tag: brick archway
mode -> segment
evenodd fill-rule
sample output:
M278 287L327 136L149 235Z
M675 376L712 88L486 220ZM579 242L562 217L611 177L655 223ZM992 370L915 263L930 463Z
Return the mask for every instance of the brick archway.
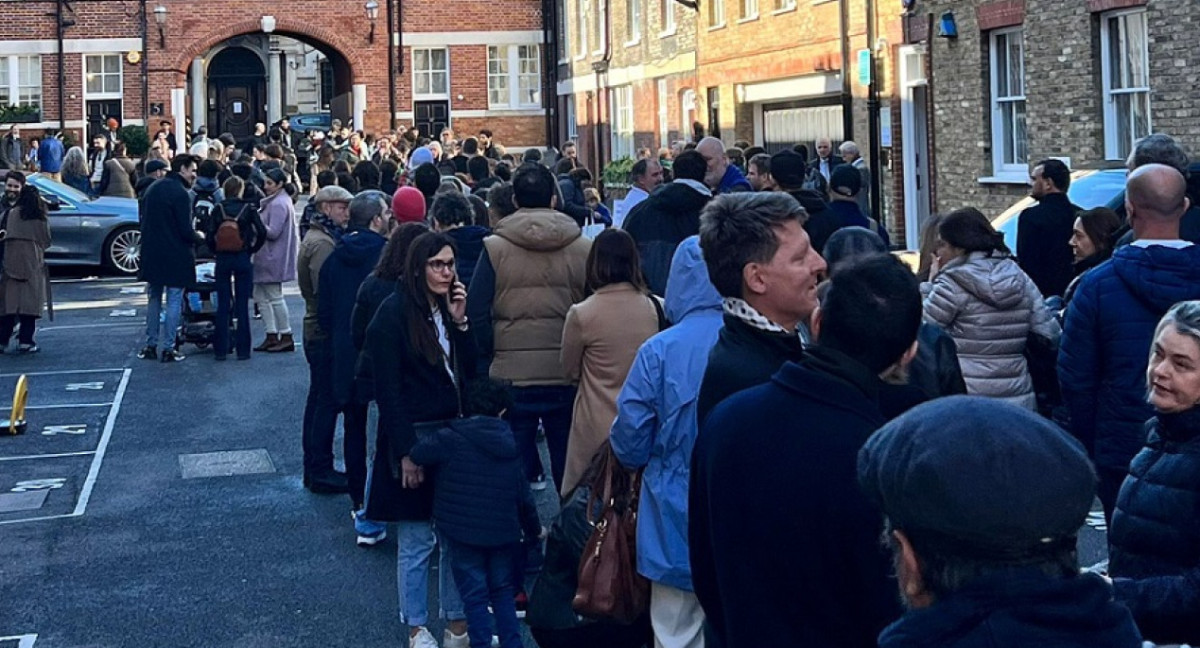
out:
M349 63L353 84L365 83L364 73L365 62L359 50L348 43L345 37L332 30L297 19L279 16L276 20L275 34L292 37L305 42L321 50L328 56L332 54L340 56ZM218 44L238 35L262 32L260 19L248 19L229 24L223 24L200 36L191 40L191 44L177 55L170 68L177 73L185 76L192 60L203 55Z

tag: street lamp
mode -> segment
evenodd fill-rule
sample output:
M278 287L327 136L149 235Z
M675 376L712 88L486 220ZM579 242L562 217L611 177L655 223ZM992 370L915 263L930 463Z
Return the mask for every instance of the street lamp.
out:
M158 4L153 11L160 38L160 48L165 50L165 29L168 10L164 5Z
M370 25L370 30L368 36L368 41L373 44L374 40L375 30L379 12L379 4L377 0L368 0L365 5L365 8Z

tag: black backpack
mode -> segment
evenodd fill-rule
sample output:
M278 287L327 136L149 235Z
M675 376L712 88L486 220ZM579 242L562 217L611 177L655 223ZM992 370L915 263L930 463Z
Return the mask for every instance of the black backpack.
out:
M215 192L204 192L196 191L193 203L192 215L193 221L193 229L203 232L211 231L213 223L213 215L216 209L217 205L215 198Z

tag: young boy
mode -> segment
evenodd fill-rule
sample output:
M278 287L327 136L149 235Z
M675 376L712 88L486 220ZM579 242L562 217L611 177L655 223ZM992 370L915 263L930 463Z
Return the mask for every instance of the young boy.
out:
M468 418L454 420L444 428L419 440L409 453L412 461L421 466L438 466L435 479L434 522L447 541L453 576L464 603L471 648L488 648L493 642L488 607L492 607L501 648L518 648L522 646L514 597L523 584L517 582L524 551L521 540L539 538L543 532L510 426L500 418L512 402L505 386L483 379L471 383L466 390Z

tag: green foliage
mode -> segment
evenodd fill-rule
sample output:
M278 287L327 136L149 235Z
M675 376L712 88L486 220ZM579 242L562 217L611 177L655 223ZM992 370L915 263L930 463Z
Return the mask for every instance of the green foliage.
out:
M6 124L11 123L29 123L38 121L40 118L40 107L36 105L10 105L0 107L0 123Z
M629 175L636 160L629 157L622 157L611 162L605 166L601 175L603 183L606 187L615 186L624 186L629 184Z
M121 141L125 144L127 153L131 157L138 158L144 156L147 152L150 146L150 140L148 132L144 126L125 126L119 129L118 134Z

